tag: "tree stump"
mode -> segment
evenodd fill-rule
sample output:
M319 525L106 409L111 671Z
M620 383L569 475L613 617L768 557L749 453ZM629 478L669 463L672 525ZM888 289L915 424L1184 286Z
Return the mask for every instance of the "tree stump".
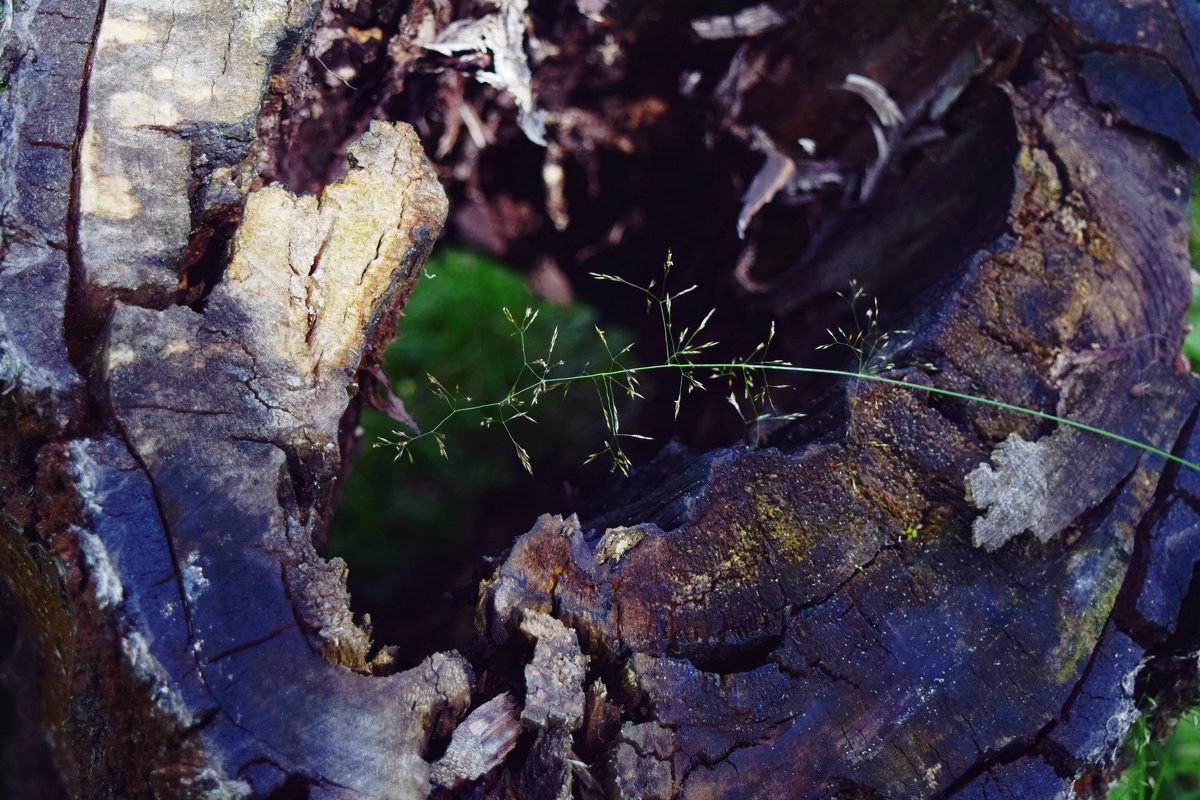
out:
M5 685L16 701L9 791L16 797L163 798L1044 798L1102 793L1142 696L1181 697L1194 688L1200 474L1141 449L1050 420L927 391L945 389L1063 417L1200 462L1196 383L1179 355L1190 292L1187 240L1189 166L1199 152L1200 12L1183 0L1112 8L1084 2L693 4L634 8L587 0L530 10L525 3L174 3L39 1L17 5L2 22L0 117L0 537ZM708 298L732 298L731 335L766 313L789 325L785 356L810 365L835 293L853 279L886 301L908 334L886 353L888 384L852 380L793 393L785 410L808 416L702 454L671 446L576 514L539 515L480 588L477 640L462 652L428 652L414 669L399 669L400 642L378 647L352 613L344 562L320 554L382 351L449 212L452 234L570 280L674 236L678 264Z

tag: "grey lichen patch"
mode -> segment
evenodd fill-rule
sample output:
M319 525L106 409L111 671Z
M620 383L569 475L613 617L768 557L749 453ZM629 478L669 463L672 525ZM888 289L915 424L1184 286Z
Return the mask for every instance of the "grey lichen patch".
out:
M180 566L180 578L183 586L185 599L190 602L197 598L209 585L209 580L205 577L202 566L199 562L198 553L192 552L187 557L184 564Z
M611 560L615 568L627 552L637 546L649 532L660 531L659 527L651 523L630 527L621 526L607 529L596 545L595 555L598 563L602 564Z
M91 530L77 526L76 532L85 563L89 571L94 599L98 608L103 609L120 604L124 598L124 589L121 578L103 539ZM89 449L90 442L83 440L74 440L67 445L71 456L70 467L71 478L80 501L84 517L93 527L103 511L103 500L99 495L97 483L98 466Z
M1048 442L1029 443L1014 432L992 452L992 464L982 463L964 478L967 500L988 513L974 520L973 543L991 553L1022 532L1028 530L1044 543L1065 528L1070 519L1064 520L1052 490L1069 466L1061 451Z
M176 722L181 729L193 726L195 722L191 709L183 699L171 677L151 652L145 637L140 632L131 631L121 639L121 648L127 662L137 678L148 687L150 700L167 718Z
M71 457L70 461L71 477L85 513L93 524L103 512L103 498L98 496L97 477L98 465L90 450L91 440L73 440L67 445Z
M559 726L573 731L582 723L585 695L583 689L586 659L581 651L576 633L558 620L542 612L526 610L520 626L522 631L537 639L532 661L525 666L526 704L521 716L523 721L541 728Z
M523 727L517 717L515 700L506 692L490 700L477 708L455 729L445 755L432 766L431 778L434 783L449 789L455 789L464 783L481 777L502 763L515 746Z
M103 541L95 534L78 528L79 543L87 566L90 572L92 589L97 607L102 609L117 605L122 601L124 592L120 577L114 569Z

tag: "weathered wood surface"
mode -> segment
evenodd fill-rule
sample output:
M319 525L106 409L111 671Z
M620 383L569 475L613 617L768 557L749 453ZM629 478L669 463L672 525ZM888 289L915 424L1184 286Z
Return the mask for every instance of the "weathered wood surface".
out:
M18 5L3 44L7 90L0 94L0 389L0 573L14 624L5 623L5 683L24 700L15 796L206 797L1030 798L1100 791L1144 683L1193 682L1198 630L1187 614L1200 560L1200 477L1118 443L982 405L867 383L837 386L761 444L696 455L670 449L581 516L543 516L513 546L480 594L480 636L469 655L434 653L404 672L351 616L343 563L318 554L370 371L447 213L439 176L461 202L452 224L499 250L554 257L571 274L564 250L642 247L656 218L677 232L710 294L729 294L799 325L852 277L894 301L913 332L890 376L1062 414L1197 459L1197 388L1177 358L1188 304L1187 157L1196 154L1199 14L1183 0L1097 12L1097 4L760 4L735 15L665 5L654 13L583 1L526 23L522 2L489 7L174 3L170 7L110 2ZM643 184L662 144L730 156L673 187ZM414 121L442 171L436 178L412 129L368 120L381 115ZM613 209L610 194L643 188L639 201ZM536 175L507 189L513 171L532 162ZM800 353L814 337L800 332L787 346Z
M367 677L368 635L351 621L342 564L317 557L313 537L328 514L333 478L341 468L341 421L356 392L358 368L374 363L377 332L390 330L445 217L445 197L411 128L377 124L350 151L355 169L317 198L267 186L246 197L258 111L273 59L288 56L312 9L301 4L153 9L109 3L80 23L79 39L90 42L86 88L62 83L58 100L80 103L63 142L28 142L37 132L17 125L9 146L41 147L74 161L56 191L69 204L60 241L30 213L9 217L17 235L4 263L6 285L26 276L17 246L27 239L59 258L53 284L22 288L53 325L23 331L25 296L9 300L3 318L19 335L4 343L13 400L7 411L14 492L36 463L50 489L38 509L6 517L6 577L55 656L41 680L48 726L69 794L81 796L243 796L314 783L311 795L423 796L429 792L428 764L420 758L429 737L468 707L470 669L458 655L434 654L409 673ZM207 203L241 206L241 221L219 286L189 286L189 236L213 210ZM39 602L57 563L70 564L63 595L52 606ZM22 95L39 70L17 66L12 91ZM51 15L36 6L17 18L34 29ZM80 761L92 749L108 755L101 763ZM18 186L15 196L31 204L39 198ZM34 166L18 155L16 176ZM55 50L33 36L22 44Z
M1159 515L1183 504L1129 453L1067 430L1051 431L968 404L935 402L894 389L854 389L832 425L783 434L784 453L728 453L707 457L703 488L657 488L658 498L689 497L692 501L640 505L636 517L609 513L598 526L660 519L661 530L647 536L616 567L595 564L582 540L538 530L519 542L494 591L501 619L512 600L502 599L506 572L520 578L522 604L547 599L624 669L643 713L632 730L656 730L671 742L653 754L636 747L617 754L617 777L659 770L663 796L885 796L1055 796L1116 742L1099 720L1120 716L1120 686L1154 638L1129 605L1140 593L1142 576L1128 570L1164 531ZM1070 74L1069 63L1047 52L1019 84L1007 86L1019 148L1007 231L972 259L966 271L919 323L912 350L940 367L930 378L908 369L909 379L1040 407L1174 445L1195 404L1188 379L1174 373L1172 323L1187 295L1179 220L1187 187L1173 178L1170 153L1110 125L1055 74ZM957 492L963 477L1015 422L1041 451L1029 485L999 473L1000 483L1019 486L1017 530L1040 525L1040 510L1052 517L1050 533L1068 533L1046 547L1023 541L989 558L969 546L972 511ZM826 262L863 267L861 240L886 242L894 216L827 247ZM1172 534L1195 542L1191 521ZM902 541L911 526L920 528L915 541ZM695 473L672 464L669 475Z

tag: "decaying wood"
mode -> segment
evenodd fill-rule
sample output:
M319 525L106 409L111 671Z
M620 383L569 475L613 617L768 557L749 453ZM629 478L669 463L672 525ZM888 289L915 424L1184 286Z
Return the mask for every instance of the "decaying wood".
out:
M547 13L515 0L486 5L257 3L41 3L18 5L4 35L0 103L0 572L6 605L4 679L38 733L13 739L25 757L9 782L16 796L143 797L1044 798L1101 792L1144 691L1194 685L1200 477L1150 454L1077 429L922 390L934 386L1054 413L1199 460L1196 383L1178 358L1190 288L1186 233L1189 158L1197 153L1200 14L1183 1L1100 11L1084 0L1037 5L845 2L638 10L592 0ZM796 358L817 339L829 297L853 278L891 301L911 334L893 341L887 375L912 387L849 381L798 401L809 416L762 432L758 442L696 455L671 447L577 516L540 515L480 589L478 641L400 672L398 642L376 650L351 611L344 563L318 552L385 344L448 213L444 184L459 204L449 223L459 236L540 265L568 287L578 272L650 244L657 225L681 238L676 258L709 295L735 297L735 321L766 309L797 330L783 345ZM662 149L715 156L664 168Z

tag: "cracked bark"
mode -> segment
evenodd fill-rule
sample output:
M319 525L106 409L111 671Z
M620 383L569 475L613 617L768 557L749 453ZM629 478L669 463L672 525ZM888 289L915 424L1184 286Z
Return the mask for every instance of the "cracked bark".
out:
M1200 17L1183 1L1098 13L1093 4L763 3L733 15L663 3L656 16L593 1L539 14L521 35L517 3L504 5L506 84L457 43L423 50L469 9L431 5L175 4L169 14L132 2L42 3L17 6L0 61L9 88L0 95L0 420L0 563L6 607L4 680L23 700L14 796L158 797L1017 798L1100 792L1140 695L1194 686L1200 475L1088 433L921 391L920 384L981 395L1070 417L1198 460L1197 388L1177 357L1189 292L1186 241L1188 155L1195 152ZM677 261L746 313L768 310L800 331L783 343L797 361L822 334L830 293L854 278L890 301L912 340L888 357L913 388L849 383L789 397L809 417L766 432L758 447L730 446L697 455L672 447L576 516L541 516L480 589L479 636L469 655L430 652L416 668L399 671L395 645L376 651L350 611L345 564L318 553L384 343L447 214L441 180L458 203L456 235L569 274L649 246L656 226L679 235ZM372 119L411 120L439 159L436 178L412 129ZM690 157L665 168L664 145ZM522 168L539 180L507 183Z

